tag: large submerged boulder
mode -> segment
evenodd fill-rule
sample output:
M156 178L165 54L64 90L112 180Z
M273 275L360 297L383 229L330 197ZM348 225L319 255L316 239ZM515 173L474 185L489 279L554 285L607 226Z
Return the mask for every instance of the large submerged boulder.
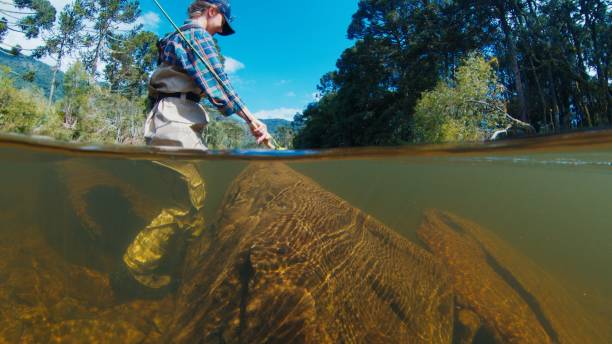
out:
M497 343L610 343L612 339L605 321L585 311L558 281L537 265L488 230L470 221L451 213L437 210L427 210L418 234L429 250L442 260L450 272L458 306L480 317L485 335Z
M178 296L175 316L166 339L179 343L203 342L208 343L332 343L351 342L374 343L451 343L454 318L454 299L446 271L431 255L394 232L379 222L285 165L279 163L251 164L229 189L215 229L207 236L192 245L188 254L183 283Z

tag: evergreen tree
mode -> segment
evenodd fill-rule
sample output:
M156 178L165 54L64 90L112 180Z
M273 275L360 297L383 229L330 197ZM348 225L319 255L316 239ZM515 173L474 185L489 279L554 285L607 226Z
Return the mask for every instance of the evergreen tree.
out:
M50 30L52 28L56 18L56 8L47 0L14 0L15 7L22 10L24 9L34 11L18 20L16 24L24 33L27 38L35 38L39 36L42 31Z
M0 18L0 42L2 42L8 32L8 20L4 17L2 18Z
M37 38L43 32L52 28L56 18L56 10L48 0L15 0L12 2L4 2L4 5L12 6L13 9L0 9L0 42L2 42L9 30L23 33L28 39ZM20 53L20 49L15 49L15 47L10 47L7 49L11 54L16 55Z
M40 58L47 55L52 56L56 62L54 68L49 97L49 104L52 103L57 73L61 68L63 60L66 56L81 47L83 43L83 33L87 11L84 6L85 4L83 0L75 0L72 4L66 5L60 14L58 26L53 29L50 36L44 39L44 44L34 51L33 56Z
M129 98L139 97L147 94L147 86L149 77L156 67L158 54L156 44L158 40L157 34L145 31L121 36L109 36L109 53L105 59L106 66L104 71L106 80L110 85L111 91L120 93Z
M139 0L86 0L85 4L89 8L90 14L94 22L93 33L87 35L86 40L91 49L84 54L84 59L87 69L94 78L97 74L100 61L107 58L109 52L107 44L109 42L109 38L121 31L121 26L129 26L133 24L140 15L139 4ZM140 27L134 27L133 30L138 30Z

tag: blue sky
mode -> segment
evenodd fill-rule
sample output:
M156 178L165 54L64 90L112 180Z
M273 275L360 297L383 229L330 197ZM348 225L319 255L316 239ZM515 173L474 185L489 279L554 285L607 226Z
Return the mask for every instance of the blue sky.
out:
M233 83L238 92L252 112L263 118L282 118L291 119L296 111L301 111L313 99L320 77L327 72L335 69L335 64L341 53L353 44L347 38L347 29L353 13L357 10L357 0L314 0L306 1L268 0L264 1L242 0L232 0L232 14L235 18L233 26L237 34L227 37L217 37L223 54L231 59L227 66ZM151 0L141 0L144 20L144 24L160 34L171 31L171 26L163 17L157 18L150 13L160 13ZM186 16L186 10L192 0L160 0L175 21L182 23Z

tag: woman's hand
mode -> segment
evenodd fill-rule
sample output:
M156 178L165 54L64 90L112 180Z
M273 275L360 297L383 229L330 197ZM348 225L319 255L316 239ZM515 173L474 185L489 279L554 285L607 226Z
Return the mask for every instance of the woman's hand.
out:
M271 135L268 132L267 126L264 123L257 119L254 119L250 124L250 129L252 134L256 139L256 144L264 144L271 149L275 149L274 145L271 143L272 139Z

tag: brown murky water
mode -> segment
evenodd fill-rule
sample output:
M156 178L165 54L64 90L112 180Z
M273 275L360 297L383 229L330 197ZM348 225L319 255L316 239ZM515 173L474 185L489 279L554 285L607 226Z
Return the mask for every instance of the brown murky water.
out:
M12 136L0 137L0 342L318 342L505 342L612 343L612 132L589 133L476 146L427 146L396 149L364 149L317 152L214 152L207 154L156 151L149 148L88 147L68 146ZM162 210L189 208L191 194L180 174L153 161L186 162L196 168L207 186L204 207L198 211L205 222L203 233L168 254L173 259L164 267L173 280L170 287L152 291L126 275L122 256L140 233Z

